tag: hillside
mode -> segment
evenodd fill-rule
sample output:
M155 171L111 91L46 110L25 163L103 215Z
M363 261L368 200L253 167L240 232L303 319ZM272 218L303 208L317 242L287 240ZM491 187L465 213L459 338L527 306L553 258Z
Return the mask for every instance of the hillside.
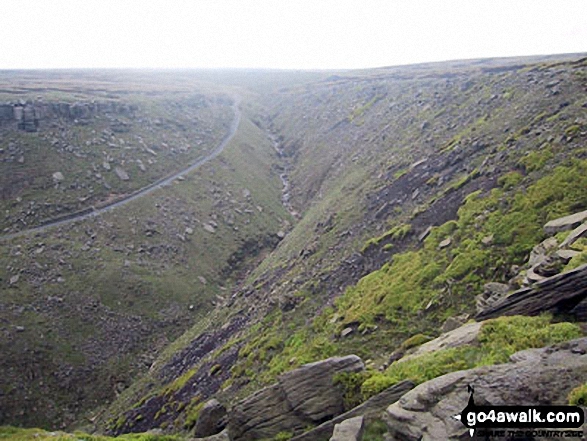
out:
M22 164L7 157L1 165L11 171L1 175L11 182L3 200L7 213L7 234L0 243L2 250L2 307L0 311L4 337L1 343L2 422L18 421L22 424L62 428L95 406L109 400L130 384L136 372L145 372L159 351L228 297L233 284L251 263L280 240L276 233L287 226L289 215L281 204L281 184L273 169L276 151L245 115L241 115L238 132L218 158L150 193L100 215L13 237L9 232L35 226L52 219L70 218L87 204L103 205L102 195L114 200L178 171L217 148L235 116L232 94L218 92L194 78L172 77L161 83L158 76L134 79L105 74L106 91L102 93L91 74L76 73L75 99L99 100L103 93L136 106L136 115L128 120L129 132L108 136L118 144L111 147L93 133L102 133L104 124L112 123L110 113L89 115L83 123L61 115L43 118L34 132L23 130L12 121L5 121L3 142L15 144L26 159ZM57 128L66 136L79 137L75 154L46 141ZM201 96L191 115L179 112L184 101L189 103L192 96ZM114 174L117 166L124 167L130 180L121 180ZM81 202L77 198L80 188L96 197ZM141 164L155 169L142 175L136 162L146 155ZM37 91L39 78L33 78L23 88ZM48 185L56 171L63 173L63 181ZM50 89L38 101L53 103L54 98ZM137 98L118 91L136 88ZM149 132L158 136L145 144ZM53 211L57 199L62 210ZM185 125L185 131L177 129L177 124ZM110 171L103 166L110 160ZM32 166L36 160L44 167Z
M577 56L479 60L356 71L296 73L255 72L219 73L213 88L205 72L192 84L208 105L192 110L212 127L200 155L214 148L228 128L234 96L239 96L242 119L234 138L222 153L182 179L104 215L3 242L2 330L8 338L1 349L4 386L2 423L56 427L54 420L113 435L152 430L191 435L207 401L214 398L229 410L226 423L233 439L287 439L308 430L385 392L388 406L409 389L447 373L504 363L517 351L552 345L585 336L584 268L586 239L572 230L586 220L545 228L558 218L587 211L587 59ZM329 358L347 374L335 378L344 390L344 406L331 414L302 410L295 417L276 415L282 426L262 420L265 410L280 408L279 394L294 394L297 376L316 368L303 365ZM585 369L565 345L552 349L577 364L576 375L562 378L554 402L587 381ZM117 189L127 193L171 173L179 162L198 158L189 151L160 161L167 164L135 187ZM422 345L463 327L476 327L471 339L447 348ZM369 436L382 436L405 409L388 409L386 427L377 416L368 418ZM59 184L34 186L33 198L70 197ZM11 128L15 144L28 145L18 137L43 136L42 121L37 132ZM16 231L15 220L7 212L5 232ZM75 167L86 168L94 161L88 152ZM190 144L191 134L170 130ZM414 429L397 429L398 440ZM534 381L530 362L527 382ZM71 210L85 207L80 201Z

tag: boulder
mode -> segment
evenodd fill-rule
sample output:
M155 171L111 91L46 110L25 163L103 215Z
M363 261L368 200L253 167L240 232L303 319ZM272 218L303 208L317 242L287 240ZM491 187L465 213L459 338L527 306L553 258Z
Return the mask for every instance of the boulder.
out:
M454 440L470 439L468 429L453 417L464 409L470 397L466 386L470 385L475 389L474 397L476 405L530 405L567 404L567 396L572 389L585 382L587 375L587 337L559 344L549 348L531 349L519 352L512 356L509 363L450 373L421 384L403 396L398 401L387 408L384 418L393 439L409 441Z
M228 431L234 441L245 441L270 438L281 432L300 432L309 425L319 423L341 414L344 410L342 389L333 386L333 375L342 372L358 372L364 370L364 365L360 358L354 355L343 357L335 357L306 365L281 375L276 383L257 392L236 404L229 414Z
M333 435L330 439L330 441L359 441L363 438L364 424L364 416L358 416L353 418L347 419L340 423L335 425Z
M476 304L477 312L479 313L484 310L496 303L506 296L510 289L509 285L501 283L495 282L491 282L484 285L484 292L476 297Z
M464 314L460 315L447 318L440 329L441 333L446 333L454 330L462 326L469 318L469 314Z
M560 248L565 248L570 246L576 241L580 238L587 236L587 221L573 230L565 240L561 243Z
M114 172L115 170L116 175L123 181L128 181L130 178L126 171L120 167L115 167Z
M478 313L475 320L483 320L504 315L537 315L544 312L549 312L555 314L569 312L587 297L587 263L575 269L541 280L532 286L520 289Z
M212 399L205 403L199 414L194 430L194 435L197 437L205 437L217 434L223 430L226 425L226 409L217 399Z
M60 173L59 171L54 173L53 173L52 177L55 183L56 182L61 182L64 180L64 176L61 171Z
M587 220L587 210L550 221L544 225L544 231L548 234L552 235L562 231L572 230Z
M543 262L551 251L557 248L558 244L556 238L550 237L545 240L538 245L533 248L530 254L528 265L532 267Z
M476 343L479 332L483 323L479 322L472 322L444 334L435 339L421 345L417 347L415 351L401 358L398 363L429 353L470 344Z
M217 434L202 438L192 438L191 441L231 441L231 439L229 435L227 430L226 429L221 432Z
M363 361L355 354L343 357L335 357L313 363L307 364L299 368L283 374L279 377L279 383L284 391L287 399L296 413L301 413L314 422L321 421L328 417L332 417L344 411L341 391L333 387L333 378L336 373L345 372L359 372L365 369Z
M449 246L450 246L451 242L451 238L450 237L445 239L438 244L438 249L443 249Z
M391 404L397 401L403 395L410 390L415 387L414 383L407 379L388 388L356 407L343 414L323 423L307 432L293 437L290 441L314 441L320 439L328 439L332 434L335 425L341 422L357 416L363 416L368 419L371 418L378 418L383 410Z
M563 249L559 249L561 250L557 250L556 254L565 264L569 262L572 258L580 254L580 252L578 251Z

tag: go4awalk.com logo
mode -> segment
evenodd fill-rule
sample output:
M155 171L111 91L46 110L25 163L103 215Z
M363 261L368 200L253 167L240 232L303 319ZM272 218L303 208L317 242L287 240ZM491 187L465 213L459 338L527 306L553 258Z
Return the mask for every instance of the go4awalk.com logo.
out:
M467 386L470 394L468 403L461 413L452 417L461 421L469 430L471 437L478 431L478 435L489 437L493 436L514 438L533 437L562 437L581 438L583 434L582 430L573 430L582 428L584 421L584 412L579 406L493 406L489 405L477 406L474 401L474 390L471 386Z

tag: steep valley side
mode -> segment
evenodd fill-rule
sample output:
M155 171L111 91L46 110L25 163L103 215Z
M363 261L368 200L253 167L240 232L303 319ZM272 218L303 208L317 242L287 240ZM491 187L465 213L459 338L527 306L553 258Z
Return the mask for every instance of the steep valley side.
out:
M290 201L301 220L233 293L229 302L211 312L209 320L187 332L167 350L148 373L118 398L97 425L113 434L159 428L171 433L191 430L206 400L215 397L229 408L248 395L276 381L284 372L328 357L355 354L366 360L368 374L360 380L366 393L359 401L415 373L390 371L390 355L439 335L444 322L475 316L477 298L488 282L505 284L512 290L525 284L526 264L533 249L549 236L541 228L547 221L587 209L586 188L587 84L585 58L570 60L492 60L475 63L437 64L328 75L300 84L286 84L256 98L256 124L275 136L289 165ZM566 271L580 264L585 254L578 244L576 256ZM442 373L459 365L446 363L430 370Z

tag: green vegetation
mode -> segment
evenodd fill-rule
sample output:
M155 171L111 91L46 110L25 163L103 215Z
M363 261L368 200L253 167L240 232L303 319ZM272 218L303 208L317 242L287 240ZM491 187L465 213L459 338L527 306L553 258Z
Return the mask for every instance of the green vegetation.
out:
M530 152L520 160L520 163L524 168L527 172L531 172L535 171L540 170L545 166L547 162L551 160L554 156L552 149L548 148L544 149Z
M587 382L573 389L570 393L569 392L568 401L570 405L587 406Z
M367 421L365 427L363 437L363 441L384 441L385 439L384 435L388 433L388 429L386 423L378 419L373 421Z
M541 347L581 337L582 333L579 326L571 323L562 323L550 324L551 318L547 316L534 317L515 316L503 317L489 321L482 326L478 339L480 346L467 346L446 349L416 357L403 362L401 360L392 364L384 373L375 373L361 384L361 392L364 400L405 379L409 379L418 384L451 372L483 366L506 362L513 353L524 349Z
M375 238L370 239L366 242L361 251L364 252L371 247L378 245L381 241L395 241L403 239L411 230L411 225L407 224L403 224L394 227L384 233L380 236Z
M41 440L64 441L110 441L114 440L125 441L180 441L185 438L178 436L153 434L149 433L144 433L128 434L117 437L112 437L97 435L92 435L81 432L70 433L60 432L51 432L40 429L33 428L27 429L18 428L10 426L0 426L0 440L21 441L36 441Z

